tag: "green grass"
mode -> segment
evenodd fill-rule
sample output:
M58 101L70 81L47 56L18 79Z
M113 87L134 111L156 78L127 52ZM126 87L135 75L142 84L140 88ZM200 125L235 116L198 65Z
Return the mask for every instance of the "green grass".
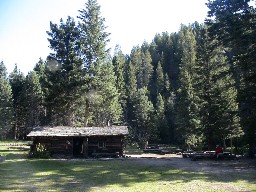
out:
M5 151L6 161L0 163L0 191L132 191L130 192L139 191L251 191L256 190L256 176L255 172L227 173L213 173L190 171L184 171L174 168L171 164L157 165L143 164L137 160L129 159L119 160L121 159L103 160L64 160L26 159L27 151L18 150L14 149L9 151ZM1 147L0 150L6 150Z

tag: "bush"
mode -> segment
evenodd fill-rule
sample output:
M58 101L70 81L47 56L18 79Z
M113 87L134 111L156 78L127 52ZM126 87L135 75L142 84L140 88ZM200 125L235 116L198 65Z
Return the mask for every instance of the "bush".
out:
M37 158L49 158L50 156L50 154L47 149L46 146L40 143L36 144L35 148L30 153L30 157Z

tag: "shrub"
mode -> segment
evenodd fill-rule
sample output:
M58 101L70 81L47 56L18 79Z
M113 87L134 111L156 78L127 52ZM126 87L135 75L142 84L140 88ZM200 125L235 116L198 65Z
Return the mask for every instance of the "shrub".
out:
M50 154L47 149L45 145L40 143L36 144L35 148L30 153L30 157L37 158L49 158L50 156Z

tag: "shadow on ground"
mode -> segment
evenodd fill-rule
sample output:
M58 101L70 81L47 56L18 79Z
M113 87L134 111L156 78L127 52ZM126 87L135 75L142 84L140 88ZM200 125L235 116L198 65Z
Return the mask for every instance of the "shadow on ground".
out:
M238 172L222 172L223 165L221 166L216 164L208 165L209 169L215 169L220 171L211 172L200 169L190 169L184 166L190 164L189 167L200 166L200 162L192 162L187 159L169 158L162 159L150 158L140 158L88 160L79 159L63 160L24 159L24 154L9 154L6 161L0 164L0 177L3 178L0 183L0 190L47 190L54 189L59 191L82 190L87 190L99 187L115 186L120 187L130 187L135 184L144 183L167 182L173 184L185 183L197 180L212 183L212 182L233 183L243 181L252 185L256 184L256 177L255 170ZM201 166L205 167L208 162L201 162ZM178 161L182 162L181 165L177 166Z

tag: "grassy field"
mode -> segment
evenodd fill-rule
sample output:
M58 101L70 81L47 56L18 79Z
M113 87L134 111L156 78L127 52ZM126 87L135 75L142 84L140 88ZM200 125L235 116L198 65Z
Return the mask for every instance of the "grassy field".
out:
M0 146L0 155L6 155L6 161L0 163L0 191L119 191L171 191L256 191L256 172L241 172L240 174L234 173L215 173L191 171L184 171L176 168L169 164L159 165L141 164L138 160L130 159L90 160L66 160L28 159L26 155L28 151L22 147L12 147Z

